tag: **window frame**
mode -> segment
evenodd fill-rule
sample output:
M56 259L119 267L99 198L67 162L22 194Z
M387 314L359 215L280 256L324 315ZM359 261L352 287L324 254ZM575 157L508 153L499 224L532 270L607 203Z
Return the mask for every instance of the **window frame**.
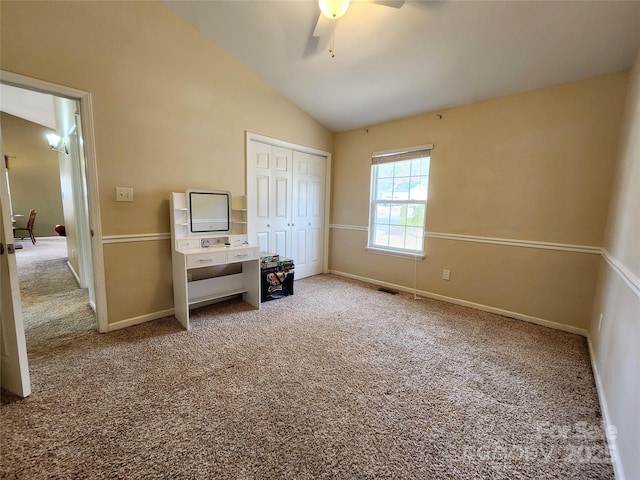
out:
M408 199L404 200L388 199L384 200L376 198L378 193L379 165L386 163L395 163L408 160L413 160L432 156L433 144L416 146L375 152L372 155L370 187L368 234L366 250L375 253L420 259L425 259L425 240L428 199L418 200ZM419 250L408 249L374 244L376 211L379 204L416 205L424 205L424 216L422 226L422 234ZM430 179L430 170L431 166L429 163L429 172L427 184L427 192ZM409 175L410 182L413 177Z

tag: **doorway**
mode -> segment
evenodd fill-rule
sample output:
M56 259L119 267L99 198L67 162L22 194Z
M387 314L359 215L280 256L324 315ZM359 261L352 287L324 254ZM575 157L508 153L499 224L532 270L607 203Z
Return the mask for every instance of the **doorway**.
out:
M78 290L84 290L86 295L82 302L91 314L91 330L108 331L104 282L104 271L97 187L97 178L91 102L91 97L89 93L3 71L0 74L0 84L14 87L21 91L45 93L53 96L56 120L55 131L64 141L57 145L60 169L58 181L60 185L64 213L65 237L45 237L58 247L63 241L62 255L54 254L59 263L73 265L65 270L71 274L72 282L77 282ZM14 351L19 352L25 341L22 306L18 298L18 309L14 307L10 318L6 318L6 311L3 312L3 327L7 325L16 333L17 347ZM9 257L9 281L3 283L3 299L10 284L13 295L18 288L16 262L19 269L21 262L16 260L10 235L5 235ZM18 355L15 359L3 354L2 361L3 366L20 364L23 372L26 360L23 355ZM3 215L3 231L11 232L10 215ZM38 265L34 269L42 280L46 275L45 269ZM38 316L46 318L49 308L43 307ZM27 385L22 388L23 392L30 392L27 374L26 379ZM13 153L3 149L9 162ZM76 313L72 307L68 314L73 317ZM3 369L3 388L5 383L5 372L10 369ZM3 205L3 212L9 211L7 205ZM14 350L6 345L6 353ZM6 201L7 197L4 193L2 198ZM16 245L22 242L13 240Z
M2 96L1 113L3 150L6 156L5 161L11 219L15 226L22 226L27 217L34 216L33 240L21 229L14 240L16 261L22 301L23 318L28 350L32 350L38 343L50 341L56 337L73 336L86 329L96 330L95 305L95 293L92 269L86 181L86 164L82 146L81 114L78 101L49 94L4 84L0 86ZM59 135L58 145L50 147L48 140L53 135Z

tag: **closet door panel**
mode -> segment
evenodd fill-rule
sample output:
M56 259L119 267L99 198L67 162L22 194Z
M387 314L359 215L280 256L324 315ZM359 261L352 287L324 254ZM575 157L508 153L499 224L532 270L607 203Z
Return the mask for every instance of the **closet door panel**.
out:
M308 264L307 257L307 237L308 233L306 229L298 229L297 226L294 230L294 251L295 265L297 269L298 266L304 270L304 267Z
M267 222L269 218L270 193L269 182L269 177L264 175L259 175L256 179L256 199L257 197L256 213L257 217L262 219Z
M292 257L291 246L291 181L293 170L293 165L292 160L293 154L292 150L273 146L272 149L273 162L271 170L271 183L273 192L271 196L272 203L272 207L270 211L271 247L270 253L276 253L285 257Z
M258 244L260 248L260 252L270 252L269 232L258 232L257 235L257 244Z
M276 230L272 232L273 246L267 251L277 253L282 256L286 256L284 252L286 252L288 248L289 240L290 235L288 229L282 230Z
M321 247L322 245L322 229L318 228L313 228L309 230L310 238L310 246L309 253L310 255L309 262L314 263L321 263L322 259L322 253L323 251Z
M280 219L288 220L289 218L288 212L289 208L289 201L288 197L289 193L288 178L276 178L274 182L275 192L275 203L274 207L273 217Z

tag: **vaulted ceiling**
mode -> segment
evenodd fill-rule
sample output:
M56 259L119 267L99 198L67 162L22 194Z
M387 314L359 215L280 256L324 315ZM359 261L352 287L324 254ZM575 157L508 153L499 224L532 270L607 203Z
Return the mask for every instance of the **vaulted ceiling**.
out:
M631 66L640 45L640 1L408 1L400 8L393 8L365 0L353 0L346 14L334 22L335 58L327 52L332 36L312 37L319 12L317 0L259 1L166 1L162 2L289 99L333 131L341 131L417 114L499 97L627 69Z

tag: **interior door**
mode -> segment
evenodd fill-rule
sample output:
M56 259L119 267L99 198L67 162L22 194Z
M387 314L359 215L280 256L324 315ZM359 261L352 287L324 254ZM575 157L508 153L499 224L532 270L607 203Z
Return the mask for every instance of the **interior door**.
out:
M248 196L247 214L249 221L248 233L251 241L256 241L260 247L260 251L279 254L286 257L291 257L291 190L292 164L292 150L252 141L248 153L248 168L247 191L251 192Z
M253 141L248 144L247 159L247 231L250 243L256 242L259 246L262 253L271 251L270 229L271 181L271 146L263 143Z
M326 158L320 156L294 151L293 156L293 172L292 223L292 254L295 264L296 279L323 273L323 257L324 245L323 241L324 215L324 202Z
M2 136L0 130L0 154L2 158L0 170L0 268L0 385L5 389L22 397L30 395L31 389L24 329L15 255L13 248L13 235L9 207L9 199L7 171L2 145Z

